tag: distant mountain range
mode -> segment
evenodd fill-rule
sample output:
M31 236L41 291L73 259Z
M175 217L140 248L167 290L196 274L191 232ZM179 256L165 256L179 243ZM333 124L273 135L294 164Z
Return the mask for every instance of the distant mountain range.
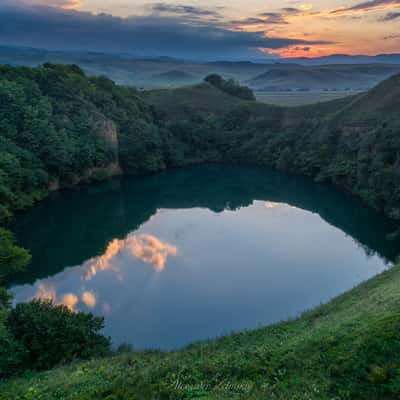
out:
M288 58L279 60L280 62L287 63L296 63L304 65L315 65L338 64L369 64L373 63L396 64L400 64L400 54L382 54L374 56L362 55L351 55L339 54L320 57L312 58Z
M230 78L246 84L258 91L293 91L306 90L310 91L337 90L362 90L369 89L377 83L400 71L400 54L388 54L373 56L358 55L354 56L340 54L316 58L309 58L265 59L253 61L218 61L198 62L173 58L164 56L156 57L141 57L128 54L116 54L108 53L68 51L50 51L41 49L4 46L0 46L0 64L35 66L46 62L68 64L79 64L88 74L109 76L118 83L144 88L150 88L186 85L202 81L207 74L214 73L219 74L225 78Z
M274 64L267 67L267 71L253 78L246 82L251 88L261 91L279 91L302 90L365 90L375 85L379 82L395 74L400 72L400 64L340 64L313 66L307 66L296 64Z

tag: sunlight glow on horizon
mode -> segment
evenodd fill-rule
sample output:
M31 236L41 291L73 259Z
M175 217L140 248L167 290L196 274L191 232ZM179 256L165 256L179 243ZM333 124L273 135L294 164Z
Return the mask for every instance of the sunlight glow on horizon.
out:
M117 0L109 4L96 0L29 0L34 4L41 4L71 10L82 11L97 14L109 14L123 18L134 16L156 16L160 15L178 19L184 23L187 21L211 24L215 26L234 31L260 32L270 39L283 38L299 40L300 44L283 46L279 48L260 48L263 53L284 57L310 57L334 54L375 54L400 52L400 0L314 0L313 2L288 0L283 2L276 0L270 1L266 7L264 0L248 0L245 5L239 0L231 0L228 7L223 0L167 0L163 2L148 0Z

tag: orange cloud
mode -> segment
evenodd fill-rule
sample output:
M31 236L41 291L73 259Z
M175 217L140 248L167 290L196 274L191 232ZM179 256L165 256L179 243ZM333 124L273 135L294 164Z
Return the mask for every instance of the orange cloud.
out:
M52 7L67 9L77 9L81 7L83 3L83 0L32 0L30 1L36 5L42 5Z
M54 302L56 301L56 292L55 288L51 285L48 285L44 283L39 283L35 295L32 297L35 298L45 300L50 300Z
M303 45L290 45L283 48L277 49L259 49L269 54L275 54L280 56L284 58L291 58L304 57L308 58L317 57L327 56L338 52L342 50L350 53L350 49L344 50L344 46L342 43L339 51L338 43L328 41L324 44L321 40L321 43L314 43Z
M163 242L155 236L146 234L129 234L126 238L121 240L117 239L113 239L108 245L104 254L98 257L91 259L84 264L84 275L85 279L89 280L99 272L110 270L118 272L115 265L113 263L113 259L122 252L126 252L134 257L143 261L148 264L151 264L156 271L162 271L165 267L168 256L175 256L177 253L177 248L170 244Z
M110 270L114 270L114 267L110 261L120 252L121 248L121 241L117 239L113 239L107 246L105 253L99 257L93 258L87 261L84 265L85 274L84 272L85 279L89 280L99 272Z
M158 271L162 271L165 267L167 257L171 255L175 256L177 253L177 248L174 246L163 242L154 236L150 235L133 235L125 240L125 246L134 256L151 265Z
M75 307L76 305L79 301L78 297L74 294L73 293L69 293L62 296L60 302L59 300L59 304L62 304L69 308L71 311L75 311Z
M309 3L305 3L303 4L302 4L298 7L303 11L309 11L313 9L314 8L313 4Z
M81 298L82 302L89 308L94 308L96 305L97 301L96 296L92 293L94 292L86 291L82 293Z
M331 11L331 14L335 14L337 15L357 13L361 12L365 12L390 8L396 7L400 6L400 0L373 0L369 1L363 2L350 7L345 8L341 8Z
M65 294L58 298L56 291L53 285L44 283L40 283L37 288L36 292L33 297L33 298L45 300L51 300L55 304L60 305L64 305L70 309L71 311L75 311L75 307L79 300L78 296L73 293L69 293Z
M79 8L82 4L82 1L78 0L68 0L70 1L66 1L62 6L62 8L67 9L75 9Z

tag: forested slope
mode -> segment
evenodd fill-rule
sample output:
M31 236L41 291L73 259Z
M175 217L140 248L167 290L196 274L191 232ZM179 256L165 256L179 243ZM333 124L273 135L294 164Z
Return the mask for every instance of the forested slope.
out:
M106 78L87 78L77 66L57 66L48 64L41 67L32 69L26 68L0 67L0 222L6 221L14 210L19 210L31 205L33 201L42 197L50 189L71 185L88 178L101 179L108 174L118 173L120 164L128 173L153 172L164 167L160 146L160 139L157 128L152 122L152 117L149 109L138 96L136 90L117 86Z
M169 115L169 107L158 94L156 102L151 96L147 96L147 100L152 102L167 128L178 143L174 148L183 150L183 159L188 159L218 161L267 165L287 172L311 176L317 181L331 183L362 198L366 203L394 218L400 218L400 77L398 74L366 93L313 106L290 108L271 106L249 101L241 101L223 112L215 111L211 102L207 110L203 109L197 116L181 113L181 118L177 120L177 109Z
M87 77L77 66L47 65L37 68L0 67L0 221L6 220L12 211L31 205L33 200L40 198L50 189L73 184L86 179L100 179L115 173L152 173L168 167L200 162L225 162L252 163L271 166L285 171L312 176L316 180L332 183L361 197L370 205L393 217L400 218L400 135L400 77L395 75L367 93L319 105L294 108L271 106L232 96L209 83L184 88L146 92L116 85L105 77Z

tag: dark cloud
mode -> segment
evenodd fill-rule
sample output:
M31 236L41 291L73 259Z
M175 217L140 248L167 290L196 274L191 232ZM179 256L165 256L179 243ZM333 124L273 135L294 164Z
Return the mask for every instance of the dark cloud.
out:
M151 6L151 10L158 13L162 13L180 15L184 15L192 17L206 17L221 18L222 16L220 13L214 10L209 10L209 9L192 6L186 5L174 5L166 3L156 3Z
M233 21L230 22L231 25L260 25L265 23L265 19L261 18L254 17L250 17L245 19Z
M384 37L384 40L387 40L400 39L400 34L394 34L396 35L391 35Z
M400 18L400 12L389 12L391 13L387 13L382 19L382 21L391 21Z
M298 14L302 12L302 11L297 8L293 7L286 7L281 9L283 13L288 14L292 14L290 15L297 14Z
M284 13L272 12L266 12L258 14L256 17L252 17L244 19L232 21L230 23L231 26L239 26L248 25L246 26L252 25L257 26L261 25L288 24L288 22L285 18L285 14L289 14L289 13L293 15L293 11L285 11ZM292 10L297 10L293 8Z
M255 17L240 20L230 21L231 26L256 25L254 26L262 25L279 24L283 25L290 24L286 17L291 17L304 14L305 11L298 8L292 7L285 7L280 9L280 12L265 12L259 14ZM317 15L319 12L307 12L310 16L312 14Z
M340 9L335 10L330 13L335 14L337 14L351 12L351 11L360 12L368 11L376 9L383 8L391 6L400 6L400 0L372 0L365 2L359 3L351 7Z
M281 15L273 13L269 13L272 14L268 16L264 15L264 16L260 15L260 17L252 17L244 19L232 21L230 21L229 25L233 27L248 26L255 26L275 24L288 24L288 23Z
M267 24L286 24L288 23L285 19L283 14L279 13L266 12L258 15L261 16L259 17L265 18Z
M294 50L298 51L302 51L307 52L311 51L311 47L305 46L307 47L303 47L297 46L293 48L295 49Z
M310 41L287 38L266 38L264 32L248 32L231 30L217 25L215 22L199 21L190 21L184 17L155 15L121 18L105 14L96 15L89 13L46 7L20 7L8 5L0 0L0 43L10 45L19 45L52 49L77 50L88 50L112 52L124 52L144 56L168 55L175 57L221 59L245 58L260 55L259 48L270 49L278 49L293 45L307 45L326 43L322 41Z

